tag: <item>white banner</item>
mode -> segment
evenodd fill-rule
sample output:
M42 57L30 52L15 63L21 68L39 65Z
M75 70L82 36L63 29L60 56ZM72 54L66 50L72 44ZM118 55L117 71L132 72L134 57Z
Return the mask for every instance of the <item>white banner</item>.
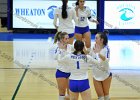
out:
M30 28L37 29L35 28L42 29L54 29L53 22L53 17L54 19L53 15L54 11L55 8L60 6L62 5L62 1L60 0L53 0L55 1L49 0L13 0L13 28ZM92 13L95 17L96 19L97 13L97 2L95 1L86 1L85 4L86 6L90 7ZM92 29L96 29L96 24L90 22L89 25L91 30ZM68 1L68 5L70 6L74 6L72 5L77 1Z
M139 12L140 8L140 1L105 1L105 21L104 25L105 29L140 29L140 19L139 21L140 16Z

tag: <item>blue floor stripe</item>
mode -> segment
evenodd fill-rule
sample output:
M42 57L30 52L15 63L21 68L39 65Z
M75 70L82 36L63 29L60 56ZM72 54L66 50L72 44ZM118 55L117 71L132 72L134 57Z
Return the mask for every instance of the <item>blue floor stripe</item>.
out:
M50 37L54 38L54 34L48 34L50 33L46 34L39 34L41 33L37 34L33 34L29 33L31 34L27 33L7 33L9 32L2 33L1 31L0 36L0 41L13 41L13 39L48 39L48 37ZM108 36L109 40L140 40L140 35L110 35ZM92 34L91 37L93 40L95 38L95 34Z

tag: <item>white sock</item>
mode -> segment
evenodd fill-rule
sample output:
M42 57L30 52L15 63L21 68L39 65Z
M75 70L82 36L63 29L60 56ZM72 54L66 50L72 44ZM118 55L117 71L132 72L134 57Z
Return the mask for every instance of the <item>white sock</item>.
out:
M65 96L59 96L59 100L65 100Z
M98 100L104 100L104 96L100 96L99 98L98 96Z
M104 100L110 100L109 94L108 96L107 94L104 98Z

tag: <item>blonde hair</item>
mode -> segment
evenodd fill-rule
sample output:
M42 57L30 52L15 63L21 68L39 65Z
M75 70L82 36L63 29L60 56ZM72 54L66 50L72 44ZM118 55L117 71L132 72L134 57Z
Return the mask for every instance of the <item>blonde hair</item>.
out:
M54 43L56 43L56 42L61 40L64 39L65 35L68 35L68 33L64 32L57 32L54 37Z

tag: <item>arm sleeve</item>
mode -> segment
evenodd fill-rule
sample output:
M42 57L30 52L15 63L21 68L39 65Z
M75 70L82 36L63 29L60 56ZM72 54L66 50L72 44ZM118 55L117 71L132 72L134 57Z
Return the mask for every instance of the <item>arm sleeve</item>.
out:
M87 7L88 19L90 22L96 21L93 17L91 13L91 11L89 7Z
M104 48L102 52L100 54L104 56L106 59L105 61L109 61L110 59L110 50L107 46L106 48Z
M105 61L102 61L101 59L100 63L103 67L104 69L108 69L109 62L110 58L110 50L107 46L107 48L104 48L102 52L99 54L103 54L101 55L105 57Z
M91 16L91 12L90 8L86 6L87 11L88 15L88 18L92 17Z
M57 61L65 66L69 66L69 61L70 57L69 56L71 55L68 54L64 56L60 54L59 53L57 60Z
M89 53L89 55L93 57L95 59L96 59L96 55L93 50L92 48Z
M73 13L73 18L75 23L78 23L78 17L77 17L75 9L72 9Z
M56 54L58 50L58 46L55 44L50 44L50 47L48 49L48 55L47 55L49 59L54 60L56 60Z
M55 60L57 60L61 57L63 57L67 54L68 54L66 50L61 49L58 47L57 47L54 52L55 54Z
M71 46L71 52L74 52L75 50L73 45L69 45Z
M56 8L54 12L54 18L53 22L54 26L57 26L57 21L58 13L58 9Z
M87 55L87 61L90 65L91 64L99 66L100 65L99 61L93 58L89 55Z
M58 55L61 53L58 47L57 47L54 52L54 59L57 60L58 59Z

